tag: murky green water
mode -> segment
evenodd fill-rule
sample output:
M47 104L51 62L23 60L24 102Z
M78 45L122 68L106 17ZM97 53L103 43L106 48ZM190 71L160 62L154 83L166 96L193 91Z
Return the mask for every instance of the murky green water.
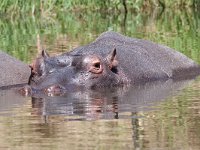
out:
M61 96L24 97L19 95L11 90L4 90L0 91L0 149L187 149L200 149L200 79L189 81L180 81L174 82L170 80L165 82L149 83L145 85L136 86L129 89L119 89L115 91L89 92L81 92L71 93ZM196 61L200 63L200 17L199 13L188 9L187 11L173 10L166 10L165 12L155 11L150 13L136 14L129 12L126 17L123 13L116 14L82 13L60 14L56 17L52 15L43 16L40 18L21 18L20 20L0 18L0 48L6 51L10 54L28 63L36 57L38 47L37 40L40 39L42 47L46 48L52 55L69 50L75 47L91 42L101 33L108 30L113 30L124 34L131 37L142 38L167 45L180 51Z

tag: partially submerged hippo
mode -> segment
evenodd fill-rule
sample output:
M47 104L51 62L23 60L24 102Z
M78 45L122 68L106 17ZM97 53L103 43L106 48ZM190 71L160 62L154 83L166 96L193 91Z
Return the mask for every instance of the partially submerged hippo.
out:
M156 80L179 79L189 78L197 76L200 72L200 68L195 62L184 55L168 47L145 40L130 38L114 32L105 32L98 37L95 41L85 46L79 47L70 52L58 56L50 57L44 50L42 53L32 64L32 72L30 82L32 89L41 91L50 92L70 91L76 89L93 89L105 87L115 87L133 84L138 84Z
M0 89L12 86L23 86L23 85L28 83L31 72L31 70L28 65L24 63L9 55L2 51L0 51Z

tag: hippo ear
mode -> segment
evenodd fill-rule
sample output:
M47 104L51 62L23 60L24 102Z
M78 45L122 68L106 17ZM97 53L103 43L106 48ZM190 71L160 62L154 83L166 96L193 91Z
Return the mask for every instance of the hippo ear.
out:
M49 57L49 55L44 48L41 53L41 55L44 59Z
M118 63L116 56L117 55L116 48L114 48L108 55L106 58L108 62L109 68L112 69L117 67Z
M37 60L34 60L32 64L29 65L29 66L31 69L32 75L42 76L44 74L45 70L45 59L49 57L49 54L44 50L42 50L41 54L35 59Z

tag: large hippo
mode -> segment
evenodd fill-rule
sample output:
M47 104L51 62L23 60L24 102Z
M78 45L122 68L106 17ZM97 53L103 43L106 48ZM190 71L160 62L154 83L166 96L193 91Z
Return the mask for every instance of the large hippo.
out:
M180 79L192 78L196 76L200 73L200 69L199 65L189 58L182 54L168 47L145 40L126 37L118 33L108 31L102 34L93 42L84 46L76 48L73 51L56 56L50 57L44 50L42 53L32 64L32 74L30 80L31 89L46 91L47 92L57 92L75 89L95 89L105 87L111 87L126 86L132 84L139 84L157 80Z
M28 65L24 63L9 55L2 51L0 51L0 89L5 88L11 86L19 86L19 85L23 86L24 84L28 84L29 79L31 72L31 70Z

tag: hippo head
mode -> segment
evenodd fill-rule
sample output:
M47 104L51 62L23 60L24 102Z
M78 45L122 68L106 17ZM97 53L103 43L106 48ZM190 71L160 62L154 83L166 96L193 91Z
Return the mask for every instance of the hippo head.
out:
M51 57L44 51L42 51L41 55L30 65L32 72L29 83L32 88L37 90L41 90L47 92L54 92L52 93L63 91L86 88L87 89L96 89L104 87L113 87L122 85L128 81L119 65L118 65L116 48L114 49L104 58L98 55L93 54L77 55L65 54L57 56Z

